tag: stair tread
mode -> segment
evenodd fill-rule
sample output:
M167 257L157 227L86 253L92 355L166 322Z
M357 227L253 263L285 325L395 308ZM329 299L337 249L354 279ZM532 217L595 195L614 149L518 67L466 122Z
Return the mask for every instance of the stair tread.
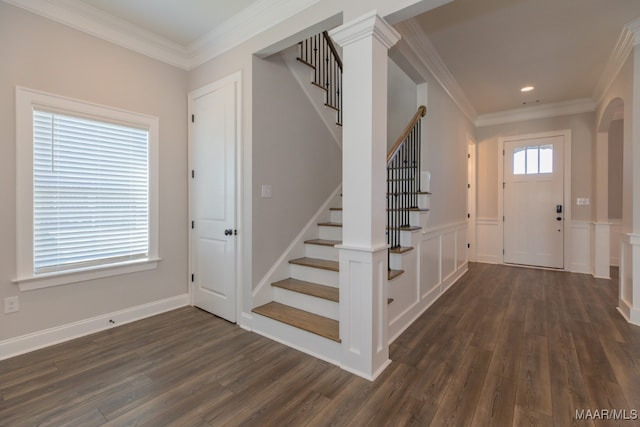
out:
M422 229L422 227L418 226L402 226L400 227L387 227L388 230L392 230L411 231L416 231Z
M387 209L387 211L397 212L404 211L424 212L430 211L431 210L427 208L423 208L411 207L409 208L401 208Z
M340 342L339 333L339 322L335 320L301 310L282 304L275 302L271 302L262 306L254 308L253 312L273 319L337 342Z
M316 67L310 63L298 57L296 59L303 64L306 65L315 70Z
M344 209L341 207L334 207L330 208L330 211L341 211Z
M404 270L394 270L392 269L388 271L388 280L392 280L396 278L404 273Z
M304 257L298 259L290 260L289 263L292 264L322 269L339 272L339 263L340 262L314 258Z
M342 227L343 225L342 223L330 222L320 222L322 223L318 223L318 226L338 227Z
M420 191L416 192L399 192L387 193L387 195L391 195L395 194L400 195L431 195L433 194L429 192Z
M414 249L413 247L404 247L401 246L397 247L389 249L390 252L396 254L400 254L408 252Z
M303 243L308 244L324 246L328 246L333 247L342 243L342 242L338 240L318 239L310 239L312 240L307 240Z
M339 302L339 289L334 287L328 286L306 281L290 278L273 283L271 284L273 286L291 291L300 293L335 302Z

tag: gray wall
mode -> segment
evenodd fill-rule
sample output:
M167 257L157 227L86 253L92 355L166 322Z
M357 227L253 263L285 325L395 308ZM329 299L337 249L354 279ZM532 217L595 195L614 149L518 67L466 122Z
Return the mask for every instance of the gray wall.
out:
M612 120L609 130L608 147L608 213L609 219L622 219L623 204L622 199L623 175L623 142L624 120Z
M592 154L591 150L595 136L594 132L595 112L578 114L484 127L477 129L478 145L478 218L497 218L498 212L498 139L504 137L568 129L572 130L571 186L572 214L572 220L591 220L591 206L576 206L576 198L592 198Z
M407 125L417 110L417 89L416 85L407 74L389 58L388 65L388 98L387 96L388 108L387 137L387 148L390 149L405 129Z
M253 87L253 152L252 187L253 201L252 230L253 288L257 285L265 274L341 182L341 151L319 116L280 56L276 55L265 60L254 57L252 67ZM273 198L261 198L261 184L271 184Z
M0 2L0 135L0 256L0 301L9 296L20 295L20 312L7 315L0 314L0 341L65 324L187 293L187 180L187 158L186 97L187 73L12 6ZM162 260L155 270L19 293L18 286L12 283L16 275L16 235L15 92L16 85L159 117L160 129L160 221L159 252Z

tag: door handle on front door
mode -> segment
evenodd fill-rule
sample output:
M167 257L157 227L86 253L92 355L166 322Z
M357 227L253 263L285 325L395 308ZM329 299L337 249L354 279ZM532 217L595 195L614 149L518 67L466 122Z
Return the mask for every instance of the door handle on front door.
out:
M224 231L224 235L227 236L229 236L233 235L233 230L231 229L225 229Z

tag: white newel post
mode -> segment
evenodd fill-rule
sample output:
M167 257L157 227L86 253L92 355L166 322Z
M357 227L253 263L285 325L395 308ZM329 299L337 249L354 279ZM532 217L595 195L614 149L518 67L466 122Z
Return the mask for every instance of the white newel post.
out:
M390 364L388 349L387 288L386 197L387 82L388 49L396 43L401 36L374 11L329 32L331 36L343 49L343 242L340 247L340 336L342 343L342 368L372 380Z
M630 174L632 181L632 232L623 239L621 250L619 285L619 303L618 308L628 321L640 326L640 21L636 21L630 30L634 33L634 46L632 52L633 69L632 98L630 103L631 123L632 169Z

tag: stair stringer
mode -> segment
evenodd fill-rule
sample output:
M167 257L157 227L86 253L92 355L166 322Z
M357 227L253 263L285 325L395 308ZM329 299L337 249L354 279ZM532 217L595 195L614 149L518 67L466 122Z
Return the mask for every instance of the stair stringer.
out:
M330 207L339 203L342 184L340 184L318 210L282 254L276 261L257 285L252 294L252 306L257 307L274 300L274 290L271 283L290 277L290 267L289 260L305 256L305 240L317 238L318 234L317 223L330 220Z
M325 102L326 92L318 87L311 84L313 72L311 68L297 60L299 46L295 45L279 53L293 76L305 94L308 98L321 119L333 137L337 145L342 149L342 132L341 127L336 124L337 119L335 110L325 106Z

